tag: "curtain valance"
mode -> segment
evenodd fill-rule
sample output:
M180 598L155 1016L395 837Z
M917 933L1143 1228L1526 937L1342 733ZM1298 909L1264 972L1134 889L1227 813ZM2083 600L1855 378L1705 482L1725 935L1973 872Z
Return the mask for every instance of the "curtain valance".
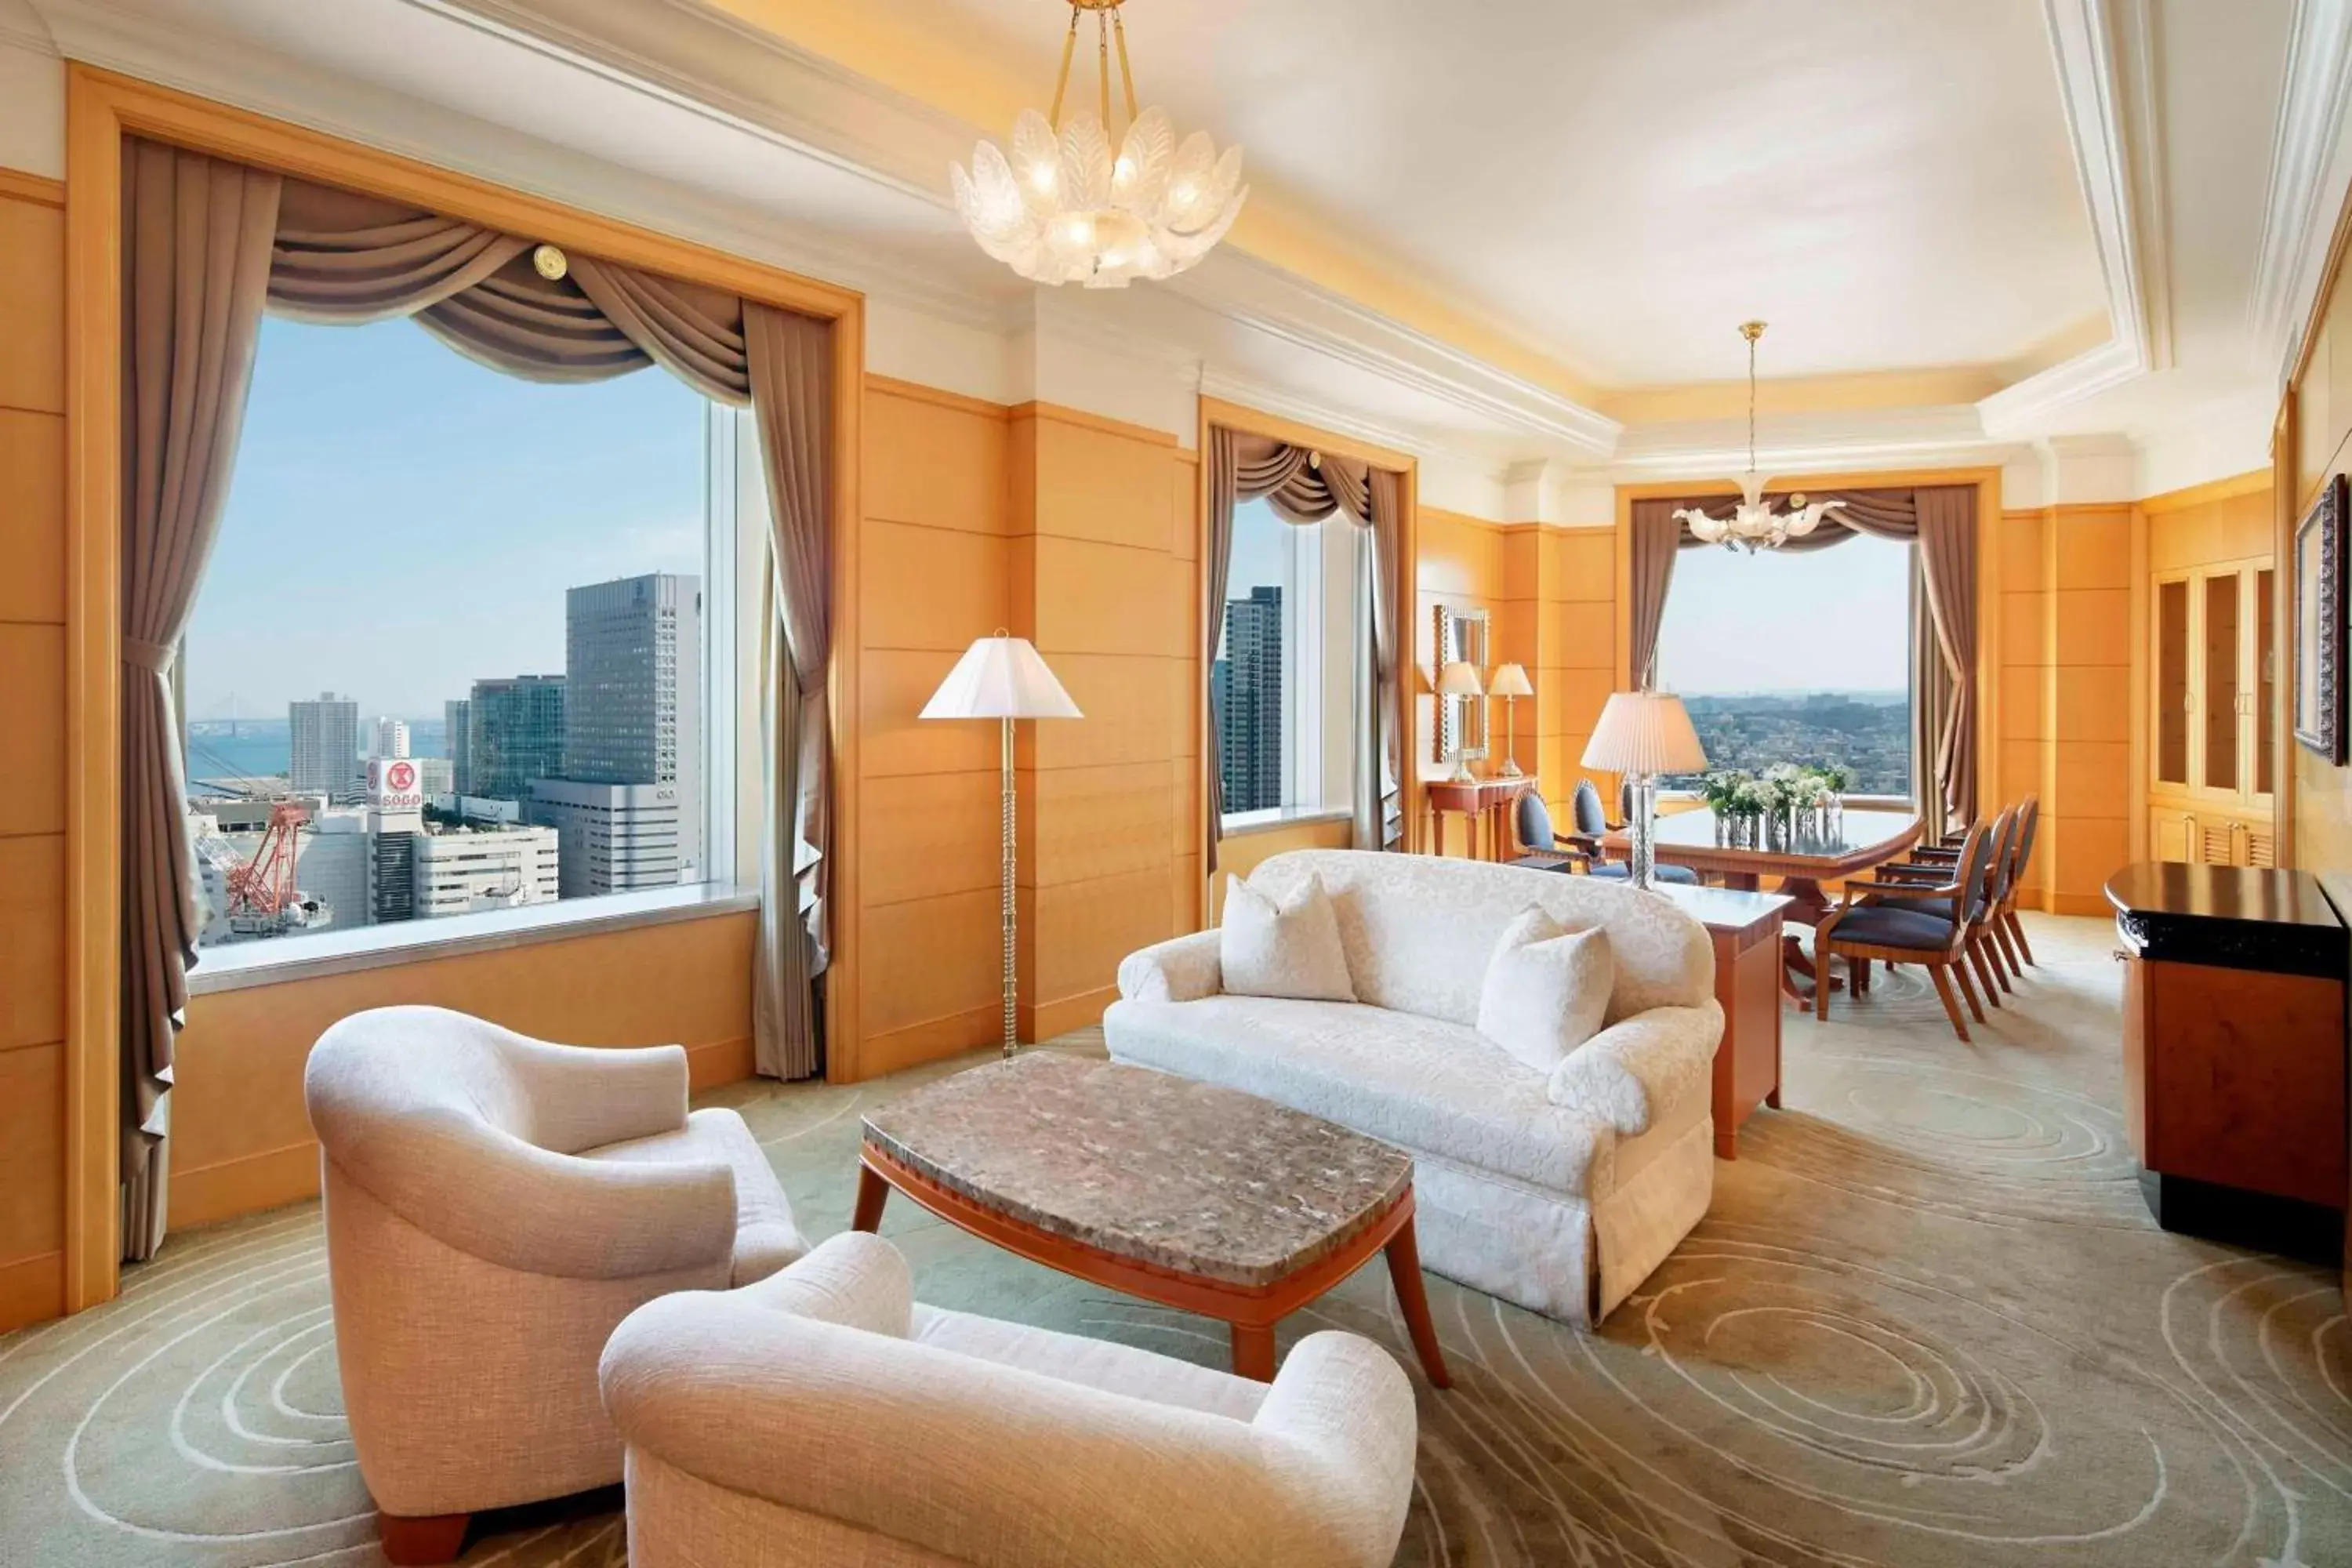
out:
M778 624L769 679L761 918L753 1012L759 1069L779 1077L805 1077L818 1069L811 981L824 966L830 858L825 675L830 664L833 324L680 279L569 251L562 277L546 278L532 262L536 241L393 202L131 137L123 145L123 606L122 1117L126 1258L151 1256L163 1230L163 1142L175 1033L184 1021L187 969L196 961L197 914L169 665L186 628L227 491L264 307L299 321L352 324L410 316L453 348L495 369L543 383L594 382L658 364L713 400L755 411L767 473Z

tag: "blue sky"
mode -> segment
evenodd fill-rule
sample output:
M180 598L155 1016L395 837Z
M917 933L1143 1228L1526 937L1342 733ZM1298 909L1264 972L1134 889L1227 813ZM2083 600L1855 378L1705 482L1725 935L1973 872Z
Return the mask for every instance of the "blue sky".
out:
M705 400L657 368L589 385L534 384L473 363L406 321L358 327L310 326L266 318L233 485L190 631L186 673L189 717L257 716L283 717L288 700L330 689L356 697L363 713L439 717L443 700L465 696L474 678L562 669L564 588L651 571L702 573Z

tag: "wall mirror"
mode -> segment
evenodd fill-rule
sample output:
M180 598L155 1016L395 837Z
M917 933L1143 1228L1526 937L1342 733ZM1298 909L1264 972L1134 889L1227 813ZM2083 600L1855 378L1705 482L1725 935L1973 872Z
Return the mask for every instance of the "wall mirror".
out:
M1488 651L1488 614L1484 610L1458 610L1441 605L1434 608L1436 661L1431 671L1432 686L1448 663L1466 662L1478 671L1482 688L1490 676ZM1458 752L1465 760L1476 761L1487 757L1488 738L1486 699L1482 696L1452 697L1438 694L1434 761L1451 763Z

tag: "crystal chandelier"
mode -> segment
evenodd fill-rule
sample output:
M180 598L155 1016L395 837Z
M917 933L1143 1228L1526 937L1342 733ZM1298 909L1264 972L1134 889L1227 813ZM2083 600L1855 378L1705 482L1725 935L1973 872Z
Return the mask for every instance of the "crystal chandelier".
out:
M1776 512L1762 495L1769 480L1758 472L1756 459L1756 344L1766 329L1766 322L1751 320L1738 328L1748 347L1748 463L1746 474L1737 481L1743 498L1728 518L1710 517L1702 507L1676 510L1674 517L1686 523L1698 541L1748 550L1779 547L1790 538L1809 534L1829 510L1845 506L1843 500L1808 502L1801 493L1790 496L1786 511Z
M1235 146L1220 156L1208 134L1196 132L1179 145L1168 116L1156 107L1139 114L1118 0L1069 0L1072 11L1050 116L1024 110L1014 125L1010 158L991 141L978 143L971 171L950 165L957 209L982 249L1025 278L1052 286L1076 280L1091 288L1123 288L1132 278L1165 279L1189 268L1219 242L1233 223L1248 192L1240 183L1243 152ZM1100 114L1080 108L1063 117L1063 104L1083 12L1097 16ZM1114 159L1109 135L1111 99L1110 44L1115 37L1129 125Z

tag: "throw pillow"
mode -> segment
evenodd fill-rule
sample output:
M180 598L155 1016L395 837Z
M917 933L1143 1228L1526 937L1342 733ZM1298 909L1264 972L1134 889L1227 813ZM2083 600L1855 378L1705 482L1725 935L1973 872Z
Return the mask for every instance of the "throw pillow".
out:
M1220 956L1223 992L1228 994L1345 1002L1356 1001L1333 903L1318 878L1310 876L1287 902L1277 905L1272 898L1238 878L1230 879L1221 924Z
M1601 1027L1614 983L1614 960L1605 929L1570 930L1539 908L1529 908L1504 931L1490 960L1484 981L1476 1026L1478 1032L1530 1068L1548 1074Z

